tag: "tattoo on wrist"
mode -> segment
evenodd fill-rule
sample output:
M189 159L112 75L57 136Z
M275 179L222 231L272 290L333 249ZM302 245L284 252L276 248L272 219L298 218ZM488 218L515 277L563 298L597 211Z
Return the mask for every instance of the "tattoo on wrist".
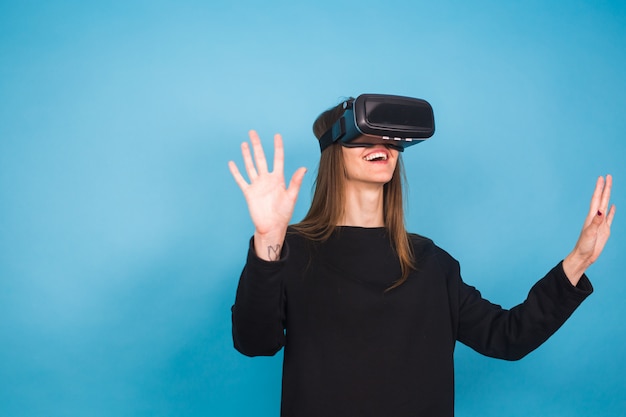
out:
M282 245L278 244L274 246L268 246L268 257L270 261L276 261L280 259L280 252L281 246Z

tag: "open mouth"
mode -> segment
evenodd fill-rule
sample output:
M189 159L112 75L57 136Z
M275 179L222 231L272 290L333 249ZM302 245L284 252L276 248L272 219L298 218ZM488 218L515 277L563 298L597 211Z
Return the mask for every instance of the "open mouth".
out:
M388 157L387 153L380 151L378 152L374 152L367 155L363 158L364 160L372 162L385 161L389 158Z

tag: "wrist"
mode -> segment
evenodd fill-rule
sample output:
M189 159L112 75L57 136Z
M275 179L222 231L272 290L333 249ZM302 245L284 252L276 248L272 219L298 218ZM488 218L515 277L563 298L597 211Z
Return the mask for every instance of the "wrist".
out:
M578 282L585 272L590 265L591 264L586 257L582 257L574 250L564 259L562 264L563 268L565 274L572 284L572 285L576 286Z
M286 234L286 230L282 231L274 231L266 233L260 233L255 230L254 239L254 247L256 255L260 258L267 261L278 261L280 258Z

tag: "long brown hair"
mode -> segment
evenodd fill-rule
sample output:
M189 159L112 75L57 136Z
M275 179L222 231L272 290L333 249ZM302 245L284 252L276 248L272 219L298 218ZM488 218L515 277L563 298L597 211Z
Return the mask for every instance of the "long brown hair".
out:
M345 206L345 190L346 170L343 157L343 147L336 142L326 148L321 154L313 198L310 209L302 221L292 227L298 232L311 240L323 242L331 236L342 217ZM399 154L397 165L391 180L383 186L383 215L385 227L389 235L392 246L397 253L401 268L401 276L388 290L392 289L402 284L407 278L411 271L415 269L415 259L412 246L404 224L404 217L402 187L405 178L402 160ZM344 107L342 103L322 113L315 121L313 125L313 132L318 139L344 114Z

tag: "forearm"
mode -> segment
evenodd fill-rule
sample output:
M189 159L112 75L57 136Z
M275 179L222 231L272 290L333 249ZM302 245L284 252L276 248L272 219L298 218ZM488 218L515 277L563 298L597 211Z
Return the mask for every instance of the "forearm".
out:
M279 259L275 262L268 262L256 256L252 244L249 250L247 262L239 281L235 303L232 308L232 319L233 341L236 349L247 356L267 355L274 355L284 344L284 290L283 281L284 259Z
M465 302L461 304L462 310L459 340L483 354L494 357L511 360L519 359L538 347L547 339L563 324L586 297L594 290L584 273L579 278L578 286L574 286L558 264L542 279L534 285L523 303L509 310L505 310L482 299L479 293L472 291L466 291Z

